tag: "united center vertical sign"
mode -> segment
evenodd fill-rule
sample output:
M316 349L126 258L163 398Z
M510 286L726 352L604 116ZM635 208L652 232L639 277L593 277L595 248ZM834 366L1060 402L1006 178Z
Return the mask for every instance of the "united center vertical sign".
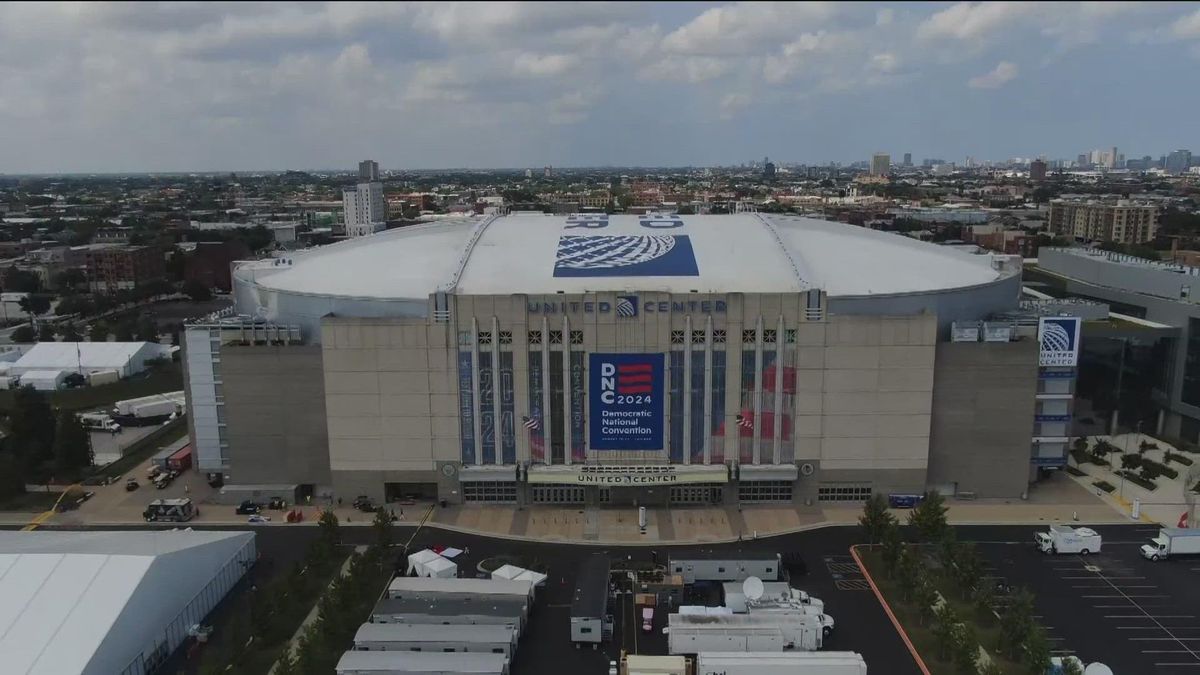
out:
M589 382L590 448L596 450L661 450L663 446L664 386L664 354L616 354L592 353L589 360Z

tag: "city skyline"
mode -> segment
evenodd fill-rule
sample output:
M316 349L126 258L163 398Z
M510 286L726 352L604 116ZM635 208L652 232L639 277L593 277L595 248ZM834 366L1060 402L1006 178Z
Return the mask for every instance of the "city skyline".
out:
M287 5L10 4L0 7L0 124L5 139L0 171L7 174L259 171L353 167L361 157L374 157L384 169L732 166L768 154L782 164L858 163L878 152L897 157L994 160L1015 157L1063 159L1115 146L1130 159L1196 146L1191 114L1200 102L1200 91L1168 83L1187 80L1200 62L1200 12L1194 5L1101 3L783 4L378 4ZM1117 106L1079 105L1118 85ZM1137 111L1154 117L1152 125L1138 122Z

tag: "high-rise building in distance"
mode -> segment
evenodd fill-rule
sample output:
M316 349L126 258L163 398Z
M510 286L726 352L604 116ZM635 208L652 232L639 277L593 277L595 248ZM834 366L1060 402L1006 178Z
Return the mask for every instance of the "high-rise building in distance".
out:
M880 176L887 175L890 170L890 155L886 153L876 153L872 156L870 168L870 175L875 176Z
M1038 159L1032 161L1030 164L1030 178L1033 180L1043 180L1046 178L1047 170L1047 163L1042 160Z
M372 160L365 160L358 163L358 176L360 182L376 181L380 180L379 166L377 162Z
M1124 200L1111 203L1096 201L1086 201L1055 199L1050 202L1048 228L1051 233L1065 235L1084 241L1132 244L1150 241L1155 238L1158 228L1158 210L1156 206Z
M908 167L912 167L912 153L906 152L903 156L903 166Z
M1186 149L1178 149L1167 155L1163 164L1163 168L1167 173L1175 175L1187 172L1192 160L1192 153Z
M763 170L763 179L770 180L774 178L776 173L776 167L774 163L770 162L769 158L764 157Z

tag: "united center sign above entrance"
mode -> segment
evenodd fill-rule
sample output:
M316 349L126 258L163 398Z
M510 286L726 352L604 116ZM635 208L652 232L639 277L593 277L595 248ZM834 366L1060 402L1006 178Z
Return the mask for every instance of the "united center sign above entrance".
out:
M728 471L724 465L700 465L694 466L676 465L626 466L600 465L577 465L571 466L555 465L531 467L527 474L527 482L533 484L557 484L615 486L646 486L728 482Z

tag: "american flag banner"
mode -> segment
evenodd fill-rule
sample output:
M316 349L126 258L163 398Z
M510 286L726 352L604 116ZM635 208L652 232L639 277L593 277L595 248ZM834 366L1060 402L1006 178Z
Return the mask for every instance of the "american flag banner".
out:
M523 416L522 418L524 427L528 430L535 430L540 429L540 419L536 416L532 417L528 416Z
M740 414L736 416L736 422L738 426L744 428L749 429L753 429L754 425L752 419L748 416L740 415Z

